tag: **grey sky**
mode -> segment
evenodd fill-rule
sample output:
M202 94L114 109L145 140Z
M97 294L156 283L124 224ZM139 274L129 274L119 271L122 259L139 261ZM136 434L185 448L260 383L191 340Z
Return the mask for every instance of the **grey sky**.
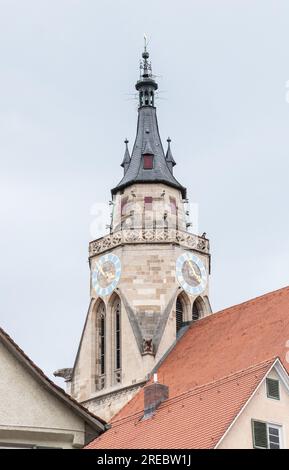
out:
M0 206L1 226L0 247L1 325L49 376L57 367L72 366L89 302L89 273L87 259L91 206L96 202L109 202L111 189L120 180L125 136L129 138L131 147L135 135L137 114L135 101L131 100L138 73L138 65L143 43L143 33L147 32L154 74L158 75L161 99L157 102L160 130L164 143L169 134L172 139L172 151L177 164L175 175L188 189L190 200L200 205L200 232L206 231L211 241L212 258L211 301L215 311L289 284L289 249L288 194L289 104L286 100L286 83L289 78L289 4L287 0L198 0L96 1L90 0L0 0Z

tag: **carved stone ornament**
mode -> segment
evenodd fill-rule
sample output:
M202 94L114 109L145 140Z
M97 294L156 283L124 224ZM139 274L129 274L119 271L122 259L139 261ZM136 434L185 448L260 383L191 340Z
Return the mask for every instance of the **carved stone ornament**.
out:
M188 248L193 248L205 253L209 253L209 240L203 238L197 235L184 231L173 229L165 229L162 228L158 229L137 229L121 230L105 236L91 242L89 246L89 256L91 257L102 253L113 248L123 244L140 243L160 243L165 242L178 243L178 244Z

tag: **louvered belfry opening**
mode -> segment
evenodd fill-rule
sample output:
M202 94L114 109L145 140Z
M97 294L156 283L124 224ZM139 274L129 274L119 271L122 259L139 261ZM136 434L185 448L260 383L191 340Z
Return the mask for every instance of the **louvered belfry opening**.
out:
M200 312L199 307L197 301L195 301L193 305L192 314L192 319L193 321L197 321L198 320L200 316Z
M178 298L177 297L176 306L176 332L178 333L181 328L183 324L183 305L180 299Z

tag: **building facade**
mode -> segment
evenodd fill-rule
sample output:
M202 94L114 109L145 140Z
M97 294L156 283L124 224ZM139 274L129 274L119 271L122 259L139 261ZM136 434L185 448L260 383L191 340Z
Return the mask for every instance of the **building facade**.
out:
M173 157L169 138L166 152L164 152L159 132L155 104L155 96L158 86L152 73L146 46L141 59L140 77L136 84L139 102L136 138L131 155L125 140L125 153L122 163L123 177L117 186L112 189L110 233L89 243L89 261L91 273L90 303L75 363L71 370L60 370L55 373L65 378L72 396L107 421L130 399L145 382L153 370L184 332L190 323L210 314L209 289L210 259L209 241L205 233L201 236L191 232L187 206L188 202L186 188L181 185L174 176L175 161Z
M10 337L4 330L0 328L0 449L35 448L66 449L81 448L106 429L106 423L92 414L68 395L59 387L54 384L31 360Z

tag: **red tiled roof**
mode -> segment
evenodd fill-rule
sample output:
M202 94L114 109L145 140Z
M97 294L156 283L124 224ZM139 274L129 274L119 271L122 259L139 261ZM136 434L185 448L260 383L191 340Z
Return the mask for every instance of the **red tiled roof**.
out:
M278 356L289 373L289 365L285 357L289 349L285 344L289 339L289 287L282 289L232 307L193 323L171 352L160 366L157 372L159 381L169 386L169 396L173 397L203 384L211 382L227 376L237 371L246 369L252 365L265 361ZM142 390L115 416L119 418L134 413L143 409L143 392Z
M142 420L143 412L118 420L114 420L111 428L86 447L95 449L100 448L116 448L120 449L139 448L173 448L177 449L186 448L214 448L226 430L257 387L275 361L271 360L212 383L201 386L166 401L161 404L152 418Z
M286 354L289 350L286 344L289 339L289 286L211 315L192 324L188 330L160 365L158 369L158 380L168 386L170 399L209 383L218 381L235 373L249 368L253 365L270 360L274 357L279 357L289 373L289 364L286 360ZM142 412L144 401L142 388L112 419L112 423ZM175 438L178 432L175 426L179 419L178 415L174 415ZM164 438L159 444L162 448L167 444ZM107 432L99 442L104 442ZM155 431L155 438L159 432ZM94 443L99 446L98 440ZM235 397L231 394L233 401ZM117 441L115 447L119 446Z

